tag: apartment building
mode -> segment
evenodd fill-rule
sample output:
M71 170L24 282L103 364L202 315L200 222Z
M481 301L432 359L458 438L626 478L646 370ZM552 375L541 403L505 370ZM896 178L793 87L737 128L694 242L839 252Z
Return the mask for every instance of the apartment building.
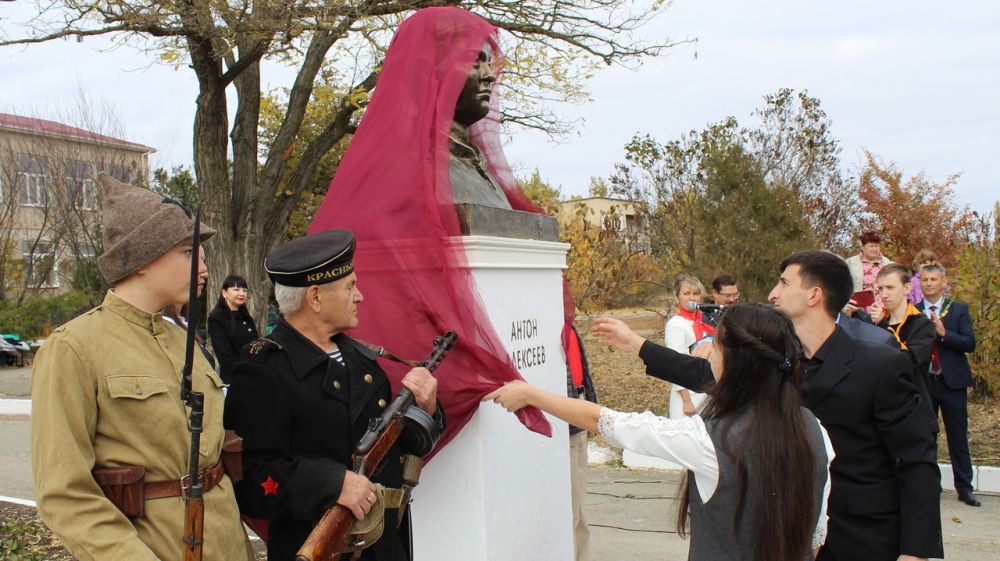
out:
M560 202L557 217L561 229L566 228L575 221L582 220L587 228L599 228L618 232L635 251L650 253L650 235L646 216L642 213L641 202L607 197L588 197Z
M48 120L0 113L0 291L0 299L22 298L27 294L64 292L79 282L78 275L95 272L94 262L100 251L99 196L95 179L101 170L123 181L140 184L148 183L149 157L155 149L112 136Z

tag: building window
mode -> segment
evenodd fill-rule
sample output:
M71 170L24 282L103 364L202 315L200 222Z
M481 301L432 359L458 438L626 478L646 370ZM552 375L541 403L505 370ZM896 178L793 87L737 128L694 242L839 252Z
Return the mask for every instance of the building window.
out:
M55 257L54 247L50 242L30 240L22 240L22 254L24 261L24 272L28 286L43 288L59 288L59 278L58 263Z
M97 187L93 178L95 170L92 164L76 160L66 160L64 178L67 191L67 195L74 208L86 210L95 210L97 206Z
M108 165L106 168L106 172L112 177L122 182L131 184L135 178L134 170L122 165Z
M45 206L47 202L48 191L51 183L51 177L48 171L48 163L47 158L21 154L17 157L17 171L18 201L21 206Z

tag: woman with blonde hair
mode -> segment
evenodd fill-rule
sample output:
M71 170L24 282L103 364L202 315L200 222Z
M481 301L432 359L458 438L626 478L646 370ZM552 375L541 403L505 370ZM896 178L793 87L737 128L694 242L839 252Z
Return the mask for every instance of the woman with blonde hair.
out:
M704 286L697 277L687 274L681 274L676 277L673 288L677 312L665 324L665 346L682 354L688 354L690 346L707 335L714 334L715 329L703 321L702 314L698 307L705 293ZM671 419L681 419L695 414L706 395L674 384L670 390L669 415Z

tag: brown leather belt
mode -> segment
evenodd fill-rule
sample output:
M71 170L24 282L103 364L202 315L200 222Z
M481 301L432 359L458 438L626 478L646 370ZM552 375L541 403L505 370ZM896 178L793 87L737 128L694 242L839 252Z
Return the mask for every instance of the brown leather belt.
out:
M145 500L183 496L185 496L189 485L189 477L186 475L178 480L157 481L145 482L143 495ZM216 486L222 479L225 473L225 471L221 461L214 466L203 470L199 474L199 480L205 492L210 490Z

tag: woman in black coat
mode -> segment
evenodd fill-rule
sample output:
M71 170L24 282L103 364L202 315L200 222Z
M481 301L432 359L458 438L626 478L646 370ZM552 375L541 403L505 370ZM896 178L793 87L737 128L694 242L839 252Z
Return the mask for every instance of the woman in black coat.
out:
M258 331L246 305L248 294L248 286L245 278L235 275L229 275L224 280L218 301L208 317L208 331L214 351L219 363L220 374L224 382L229 383L228 377L236 363L244 346L258 337Z

